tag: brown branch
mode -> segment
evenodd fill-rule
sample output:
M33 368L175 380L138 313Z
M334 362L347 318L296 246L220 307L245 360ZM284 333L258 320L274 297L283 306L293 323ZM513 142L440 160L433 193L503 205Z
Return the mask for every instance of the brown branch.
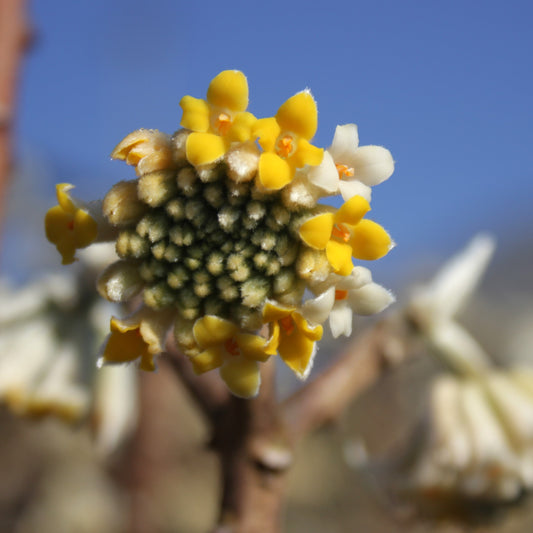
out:
M283 415L287 426L290 430L292 439L296 441L323 425L336 419L352 401L379 380L392 363L402 361L406 351L405 346L406 336L398 331L398 324L389 320L378 323L350 344L348 348L335 362L332 366L285 401L282 407ZM395 354L390 350L394 346Z
M175 373L181 382L208 420L213 423L222 410L227 404L230 396L228 390L215 373L211 372L200 376L195 374L190 363L185 356L177 351L174 347L172 341L167 344L167 351L160 360L162 364L168 365Z
M20 63L28 41L29 32L25 15L26 9L26 0L1 0L0 5L0 234L4 208L6 201L12 158L12 128L15 104L15 99Z

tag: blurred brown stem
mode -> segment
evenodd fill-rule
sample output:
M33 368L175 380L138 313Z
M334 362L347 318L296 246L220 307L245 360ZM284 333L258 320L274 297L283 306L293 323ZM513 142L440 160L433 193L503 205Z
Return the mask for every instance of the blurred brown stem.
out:
M26 0L0 0L0 7L0 236L2 228L1 224L3 219L12 162L12 134L17 85L20 65L28 40L29 32L26 17Z
M207 417L212 431L212 447L221 461L222 493L219 524L214 533L280 533L281 520L288 472L292 462L295 443L327 422L335 420L349 404L379 380L392 363L401 362L407 351L406 344L407 336L393 321L384 321L377 324L353 342L332 366L281 404L275 398L275 362L273 358L262 366L262 386L258 396L250 400L243 400L220 392L220 383L201 381L190 370L184 357L175 353L170 353L172 366Z

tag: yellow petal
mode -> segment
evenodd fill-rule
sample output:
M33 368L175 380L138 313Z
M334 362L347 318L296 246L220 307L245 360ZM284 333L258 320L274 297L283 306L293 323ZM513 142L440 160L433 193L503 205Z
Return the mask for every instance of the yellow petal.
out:
M117 363L123 363L137 360L139 357L150 362L151 356L147 342L145 342L139 331L139 325L126 327L117 323L114 317L111 321L111 333L104 349L103 358L104 362ZM152 361L152 370L156 369Z
M299 230L299 234L302 240L310 247L321 250L325 248L331 237L334 224L334 213L323 213L312 218L303 223Z
M290 158L291 162L295 168L301 168L306 165L317 166L322 162L323 158L324 150L313 145L303 138L299 138L297 142L297 147L295 153Z
M294 174L293 170L286 160L273 153L267 152L261 154L259 161L258 174L259 180L263 187L272 190L276 190L280 189L291 182Z
M314 99L309 91L302 91L293 96L283 103L276 114L276 118L282 130L292 132L308 140L314 136L317 128L317 108Z
M259 144L264 151L269 152L274 152L276 141L281 132L279 125L274 117L267 118L258 119L254 125L252 131L253 137L258 139Z
M245 358L257 361L264 362L268 360L271 354L266 352L267 344L265 339L257 335L245 333L242 333L235 335L236 342L242 354Z
M322 338L323 330L322 326L320 325L311 326L308 321L304 318L302 314L298 312L293 312L292 317L296 327L309 339L313 341L317 341Z
M351 198L340 207L335 216L335 223L344 223L352 225L356 225L370 209L370 205L366 199L361 196L357 195Z
M291 307L285 307L274 303L268 300L264 305L262 313L263 319L263 323L276 322L286 317L291 315L295 308Z
M71 184L66 183L56 184L56 194L58 202L62 209L68 213L74 214L77 208L71 198L69 191L75 187Z
M244 142L251 139L253 128L257 120L255 116L247 111L243 113L238 113L233 120L232 124L226 136L229 142Z
M212 346L201 352L201 353L190 358L195 374L201 374L220 367L224 361L222 344L217 346Z
M289 335L282 327L280 335L280 341L278 349L279 355L288 366L301 378L305 378L308 373L314 350L314 341L310 340L302 331L295 327Z
M226 145L224 139L217 135L209 133L199 133L193 132L187 137L186 146L186 155L187 159L192 165L197 166L214 162L223 156L226 151Z
M260 383L260 375L258 363L244 358L236 358L228 361L220 368L220 375L232 393L237 396L245 398L251 398L258 394Z
M78 209L74 216L74 231L76 248L82 248L87 246L93 242L96 238L98 233L98 226L94 219L85 211Z
M244 74L237 70L226 70L218 74L211 82L208 88L207 95L207 101L214 106L231 110L236 112L241 111L245 111L248 105L248 85L247 80Z
M371 220L363 219L357 225L353 227L352 236L349 243L352 248L352 253L353 257L364 260L375 260L380 258L387 254L391 247L392 242L390 237L383 227Z
M210 109L208 104L205 100L192 97L187 95L182 98L179 105L182 107L183 113L180 123L183 127L196 132L204 132L208 131L210 124L209 120L210 118Z
M346 276L350 274L353 269L352 259L352 247L348 244L332 240L327 243L326 250L326 255L329 262L335 272L340 275Z
M230 339L239 331L239 327L232 322L214 315L207 315L195 321L193 328L193 334L199 346L203 348L219 345Z

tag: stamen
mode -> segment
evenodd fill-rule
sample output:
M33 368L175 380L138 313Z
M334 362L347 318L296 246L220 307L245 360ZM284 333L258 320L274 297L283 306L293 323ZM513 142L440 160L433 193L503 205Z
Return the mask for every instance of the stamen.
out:
M294 330L294 323L291 317L287 316L279 320L281 327L286 331L287 335L291 335Z
M232 338L228 340L224 343L224 347L227 352L231 355L233 356L237 356L240 354L238 345L235 339L232 336Z
M293 139L290 135L286 135L279 139L276 146L276 150L278 154L283 158L287 158L293 151Z
M214 127L217 132L221 135L226 135L231 127L231 118L227 113L221 112L216 118L214 122Z
M354 170L353 168L343 164L336 164L337 172L338 170L339 178L343 179L355 176L354 175Z
M337 238L343 241L344 242L348 242L350 238L350 233L347 227L342 224L335 224L332 231L332 236Z
M335 300L344 300L346 299L348 295L348 291L346 290L335 290Z

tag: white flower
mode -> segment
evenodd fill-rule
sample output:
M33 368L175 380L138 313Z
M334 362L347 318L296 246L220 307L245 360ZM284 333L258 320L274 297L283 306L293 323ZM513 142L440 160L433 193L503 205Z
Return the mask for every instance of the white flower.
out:
M447 376L437 379L432 388L430 407L429 434L418 460L411 480L416 488L423 491L460 494L469 497L507 501L515 498L524 490L533 488L533 375L532 369L516 368L509 371L492 371L480 378L459 378Z
M352 329L353 314L367 316L381 312L392 303L395 299L391 292L372 281L371 272L366 268L358 266L354 268L349 276L330 275L326 281L314 287L317 297L307 300L302 307L304 316L310 321L321 324L329 318L329 322L332 334L335 338L342 334L346 336L351 335Z
M454 257L444 265L431 282L415 288L412 295L407 309L409 314L414 320L420 330L437 350L454 368L468 372L474 372L487 366L487 357L482 347L454 318L468 300L482 276L494 251L494 242L492 238L481 235L474 238L464 251Z
M329 158L324 157L322 172L332 180L335 175L338 190L346 201L357 194L370 201L371 192L370 188L388 179L394 171L394 161L389 150L380 146L359 146L358 132L356 124L348 124L337 126L332 144L327 150Z

